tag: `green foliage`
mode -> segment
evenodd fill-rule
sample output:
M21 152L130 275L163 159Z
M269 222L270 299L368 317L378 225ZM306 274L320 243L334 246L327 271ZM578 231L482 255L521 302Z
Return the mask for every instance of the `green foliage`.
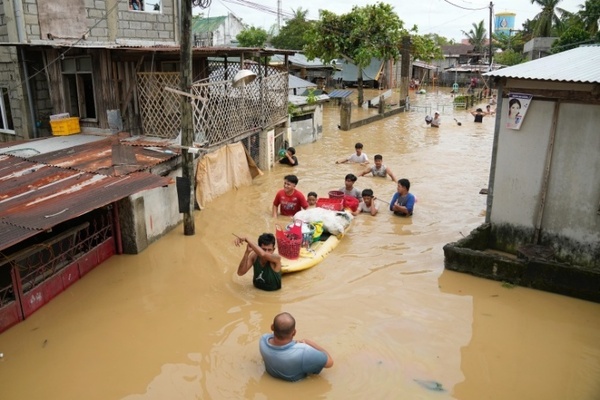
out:
M427 62L429 62L435 59L443 59L444 57L439 43L430 35L418 35L416 27L411 30L413 32L411 35L411 53L414 58ZM436 35L438 40L442 37Z
M494 43L494 47L500 49L504 51L509 49L521 53L523 50L525 41L523 32L518 32L510 36L502 33L493 33L492 38Z
M290 115L294 115L298 110L298 109L293 103L289 102L288 103L288 114Z
M455 97L453 101L455 103L464 103L468 100L466 96L462 95L459 95Z
M514 65L519 64L525 61L525 59L522 53L511 49L509 49L499 53L495 54L494 59L496 63L503 65L510 66Z
M578 47L579 45L593 41L593 39L590 35L589 32L579 25L574 25L567 28L564 32L552 45L551 49L553 53L557 53Z
M441 47L442 46L455 44L455 40L453 39L449 39L443 36L433 33L429 33L422 36L429 39L433 41L436 44Z
M548 37L553 36L556 29L559 29L562 23L557 13L565 11L556 6L563 0L531 0L531 3L538 5L543 9L534 19L533 30L533 37Z
M484 26L484 22L482 19L478 24L472 23L473 28L469 32L461 31L466 35L468 40L470 44L474 46L474 53L484 53L487 31Z
M309 88L308 90L307 103L310 105L315 104L317 101L317 97L315 94L315 89L313 88Z
M391 5L379 2L373 5L367 5L363 7L353 6L351 12L339 16L327 10L320 10L320 20L315 22L306 35L305 53L308 59L321 58L325 64L339 58L343 58L355 64L359 70L357 79L359 83L358 96L359 105L363 102L362 80L362 69L368 66L374 57L385 60L392 59L397 60L399 56L399 46L402 36L409 34L403 27L403 23L394 11Z
M271 43L274 48L296 50L302 50L306 42L304 38L305 33L311 29L313 23L306 18L308 10L303 10L300 6L294 13L294 17L286 22L286 23L281 29L278 35L271 39Z
M600 0L586 0L584 4L581 6L581 10L577 13L582 22L585 28L590 34L592 36L596 35L599 31L600 11Z
M236 38L239 43L241 47L255 47L262 48L266 42L268 37L267 32L263 28L251 27L244 30L237 35Z

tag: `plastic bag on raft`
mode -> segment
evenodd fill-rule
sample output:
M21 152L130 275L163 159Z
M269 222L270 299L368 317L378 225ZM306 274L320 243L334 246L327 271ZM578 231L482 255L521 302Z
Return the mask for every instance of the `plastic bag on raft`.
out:
M294 219L298 219L303 221L312 223L319 222L323 222L323 229L331 234L336 235L343 234L353 218L351 213L344 211L334 211L317 207L305 210L302 210L295 214Z

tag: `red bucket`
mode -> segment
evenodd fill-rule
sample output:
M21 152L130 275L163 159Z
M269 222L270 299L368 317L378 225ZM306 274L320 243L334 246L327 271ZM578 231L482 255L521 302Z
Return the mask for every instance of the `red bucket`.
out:
M344 197L344 192L340 191L329 191L328 194L330 199L343 199Z

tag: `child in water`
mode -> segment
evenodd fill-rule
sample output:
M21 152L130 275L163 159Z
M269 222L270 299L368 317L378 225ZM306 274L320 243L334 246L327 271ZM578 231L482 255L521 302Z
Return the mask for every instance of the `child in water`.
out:
M376 198L374 196L373 190L369 189L364 189L362 192L362 201L359 205L356 211L351 212L355 216L363 212L368 213L373 216L377 215L378 209L375 202Z
M307 195L307 201L310 208L315 207L317 202L318 196L316 192L309 192Z

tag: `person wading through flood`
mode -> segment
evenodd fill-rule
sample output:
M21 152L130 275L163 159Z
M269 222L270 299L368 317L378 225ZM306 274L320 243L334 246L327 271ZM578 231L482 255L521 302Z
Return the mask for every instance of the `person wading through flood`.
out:
M234 244L238 247L246 243L246 250L239 264L237 272L238 276L243 276L253 267L253 283L256 288L267 291L273 291L281 289L281 259L280 255L274 253L276 240L274 235L270 233L264 233L258 237L258 244L253 243L244 237L236 237Z

